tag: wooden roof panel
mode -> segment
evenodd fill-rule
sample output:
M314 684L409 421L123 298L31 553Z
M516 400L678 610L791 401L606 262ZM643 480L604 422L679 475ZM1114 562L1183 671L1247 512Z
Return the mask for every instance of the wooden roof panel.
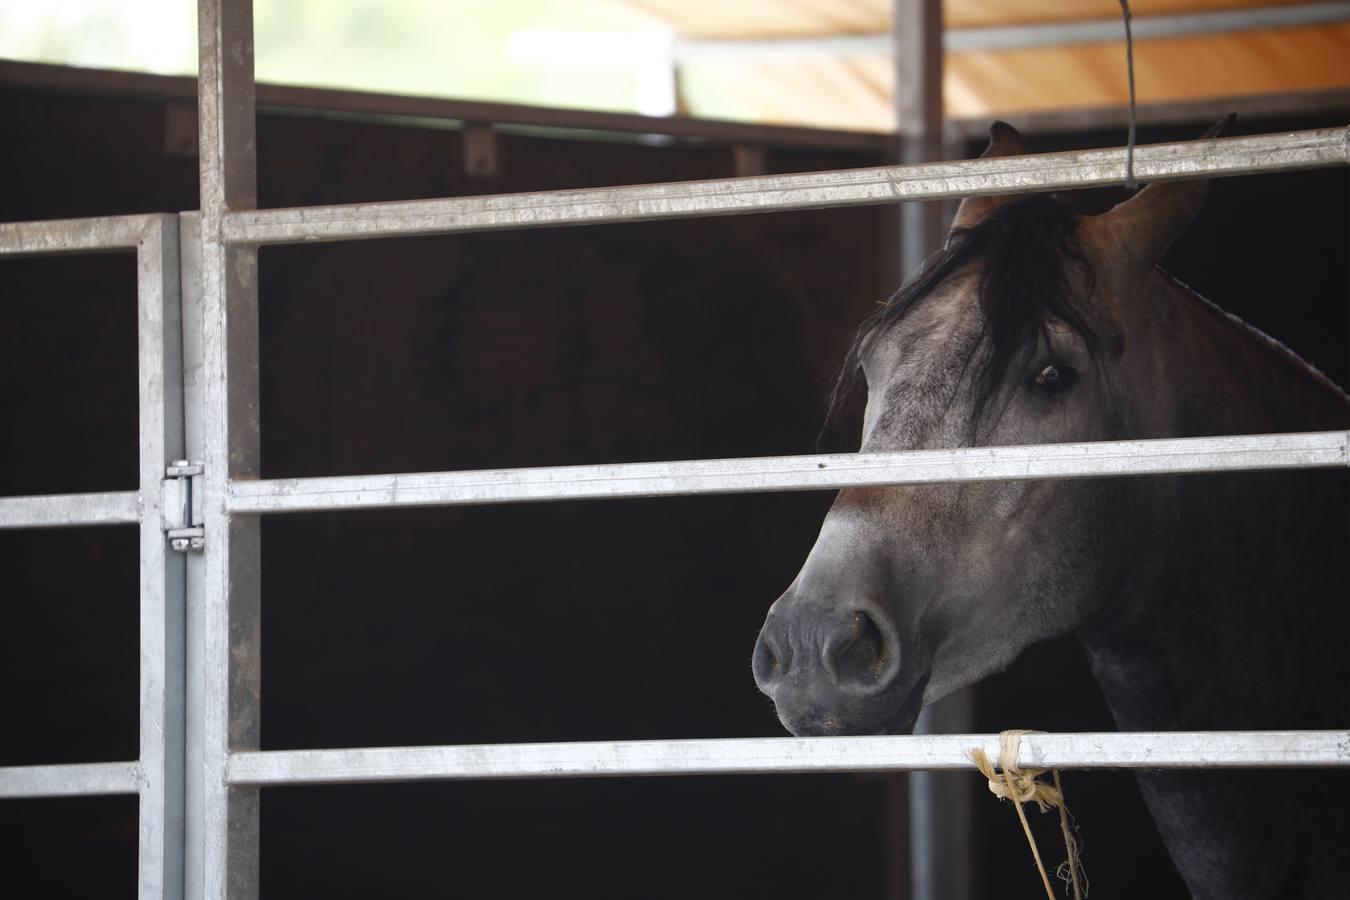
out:
M678 32L689 37L742 39L872 33L880 33L889 30L892 0L621 0L623 5L644 11L670 24ZM943 5L945 26L953 29L1007 25L1113 19L1121 15L1118 0L945 0ZM1135 17L1296 5L1318 0L1131 0L1130 7Z
M1234 33L1138 42L1135 47L1136 92L1140 102L1161 102L1325 88L1350 84L1350 24ZM1118 105L1128 102L1124 42L954 54L948 57L943 83L949 115L956 117L1075 107Z
M1236 33L1138 42L1135 49L1137 92L1140 103L1159 102L1317 89L1350 85L1350 24ZM1128 98L1123 41L1099 44L948 54L944 75L946 113L951 118L1014 116L1018 113L1125 104ZM730 61L703 62L690 69L690 78L734 93L762 122L883 131L895 129L890 97L894 77L888 57L873 58Z

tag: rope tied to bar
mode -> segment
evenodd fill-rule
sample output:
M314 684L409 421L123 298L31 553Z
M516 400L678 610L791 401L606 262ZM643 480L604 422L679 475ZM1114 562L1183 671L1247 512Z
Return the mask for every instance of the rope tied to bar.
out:
M987 780L989 791L999 798L1012 801L1030 848L1049 900L1055 900L1054 892L1024 811L1021 804L1035 802L1043 814L1053 808L1058 810L1068 859L1057 871L1057 875L1070 883L1074 900L1080 900L1087 895L1086 879L1064 796L1058 769L1019 767L1018 760L1021 736L1037 732L1023 730L1008 730L1001 733L998 770L981 747L971 749L967 755ZM1048 771L1052 774L1053 784L1038 779Z

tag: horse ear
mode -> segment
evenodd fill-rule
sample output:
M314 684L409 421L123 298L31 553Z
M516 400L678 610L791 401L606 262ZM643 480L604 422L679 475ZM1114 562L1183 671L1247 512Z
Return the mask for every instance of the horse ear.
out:
M1150 269L1159 262L1166 251L1197 215L1203 206L1208 190L1209 178L1153 183L1105 213L1090 220L1093 228L1104 228L1110 237L1111 244L1146 269ZM1217 138L1237 117L1230 113L1209 129L1201 139Z
M985 151L981 154L981 158L1012 156L1022 155L1025 151L1023 138L1013 126L1001 121L994 121L990 127L990 142ZM981 196L962 199L952 223L952 229L972 227L1003 203L1010 199L1008 196Z

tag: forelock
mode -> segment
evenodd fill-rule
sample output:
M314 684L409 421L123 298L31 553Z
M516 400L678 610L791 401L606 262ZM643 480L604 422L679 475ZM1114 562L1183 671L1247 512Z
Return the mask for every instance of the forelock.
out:
M900 289L861 324L835 385L830 404L832 414L855 381L862 356L945 282L967 271L979 272L978 302L983 322L983 338L974 379L975 393L971 426L975 426L1013 367L1037 349L1051 321L1058 321L1078 334L1092 351L1098 343L1091 302L1096 277L1077 239L1077 217L1067 198L1052 194L1031 194L1004 202L973 227L955 230L943 248L932 256Z

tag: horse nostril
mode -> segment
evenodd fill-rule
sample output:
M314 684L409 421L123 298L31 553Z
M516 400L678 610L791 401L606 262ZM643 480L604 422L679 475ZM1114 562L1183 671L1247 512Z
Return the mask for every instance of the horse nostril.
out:
M766 625L760 634L755 646L752 657L752 672L759 687L767 692L782 676L782 667L779 655L774 649L772 640L767 633L770 628Z
M882 681L891 662L885 635L874 617L864 610L854 610L850 616L838 625L836 633L827 640L822 655L825 666L839 682L851 682L866 685L874 685Z

